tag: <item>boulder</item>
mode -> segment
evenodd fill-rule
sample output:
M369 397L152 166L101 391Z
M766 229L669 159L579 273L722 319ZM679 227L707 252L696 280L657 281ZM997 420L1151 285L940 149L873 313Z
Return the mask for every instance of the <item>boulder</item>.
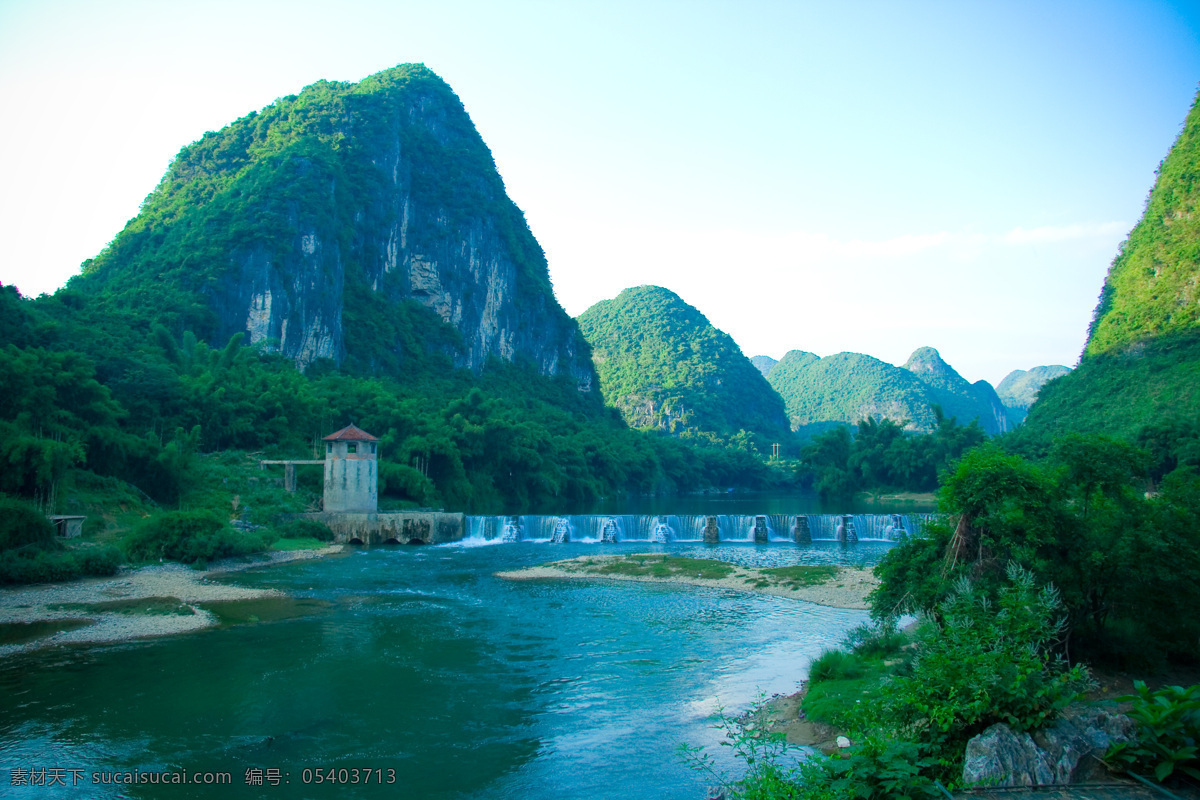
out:
M963 783L1003 787L1049 785L1063 785L1097 779L1105 773L1099 760L1113 744L1136 741L1136 726L1128 717L1109 709L1076 705L1068 708L1051 727L1030 734L1014 732L1004 724L993 725L968 742L963 772Z

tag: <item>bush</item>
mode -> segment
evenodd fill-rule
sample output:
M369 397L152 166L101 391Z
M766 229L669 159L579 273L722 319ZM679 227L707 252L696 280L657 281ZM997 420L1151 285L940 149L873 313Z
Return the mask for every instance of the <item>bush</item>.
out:
M864 676L866 672L866 667L858 655L837 649L830 649L823 652L811 663L809 673L810 684L815 684L827 681L838 680L856 679Z
M85 576L105 576L115 574L121 562L120 552L110 546L103 546L51 552L39 549L20 551L11 550L0 553L0 584L18 584L52 582L70 580Z
M892 682L891 711L898 729L937 748L946 759L960 760L966 741L994 723L1002 722L1017 731L1029 731L1049 723L1089 685L1090 678L1084 666L1069 667L1050 652L1066 626L1058 593L1051 585L1037 591L1031 572L1011 563L1007 571L1009 583L1000 589L996 598L975 589L968 579L960 579L949 599L940 607L942 623L928 620L919 632L911 677L898 677Z
M1136 769L1151 773L1158 782L1164 782L1177 771L1200 781L1200 685L1195 685L1185 689L1179 686L1166 687L1152 692L1142 681L1135 681L1135 695L1119 696L1118 701L1134 703L1128 714L1138 725L1138 742L1133 745L1117 744L1106 754L1106 760L1128 770Z
M58 544L53 525L33 504L7 496L0 496L0 550L8 550L31 545L41 548L56 548Z
M210 512L189 512L179 511L160 514L149 518L136 527L122 543L126 553L133 560L146 561L166 559L204 567L209 560L261 551L267 547L265 541L257 535L240 533L231 529L216 515Z
M280 538L293 539L314 539L325 542L331 542L334 538L334 532L325 524L315 520L307 519L292 519L280 525L275 526L274 531Z

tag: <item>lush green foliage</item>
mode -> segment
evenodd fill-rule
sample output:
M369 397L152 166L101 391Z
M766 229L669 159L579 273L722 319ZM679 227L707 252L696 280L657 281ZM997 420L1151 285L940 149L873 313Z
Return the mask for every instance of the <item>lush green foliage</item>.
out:
M998 410L1003 411L998 398L986 381L971 385L945 363L933 348L919 348L904 367L897 367L869 356L856 353L840 353L822 358L804 351L791 351L769 370L768 381L783 399L792 428L807 436L818 434L837 424L855 424L859 419L871 418L890 421L912 431L933 432L941 422L933 410L934 405L944 409L945 414L966 422L978 419L984 430L992 434L1002 430L996 418Z
M1031 455L1044 455L1052 446L1054 440L1070 433L1101 433L1141 444L1151 450L1162 467L1157 469L1160 477L1180 462L1200 466L1200 430L1195 421L1200 418L1200 331L1164 335L1127 348L1086 357L1072 373L1045 385L1022 427L1013 434L1009 447Z
M1053 720L1064 707L1079 697L1089 680L1082 666L1068 667L1052 653L1067 628L1058 591L1050 587L1037 590L1032 574L1013 563L1007 571L1008 581L993 595L975 588L969 580L962 578L938 610L938 620L929 620L919 632L911 675L896 678L889 687L890 711L899 728L918 740L933 746L945 758L959 758L968 740L998 721L1017 731L1034 730Z
M1119 350L1144 339L1194 329L1200 322L1200 307L1197 303L1197 278L1200 261L1200 241L1194 209L1200 200L1200 184L1195 180L1200 167L1200 101L1199 97L1184 122L1183 127L1170 152L1161 164L1142 219L1129 235L1111 266L1092 323L1086 353L1088 357Z
M1176 771L1200 781L1200 684L1189 687L1171 686L1152 691L1141 681L1134 681L1135 694L1118 697L1117 701L1133 703L1127 713L1138 725L1137 743L1131 745L1123 744L1116 745L1106 754L1106 760L1132 771L1147 772L1160 782L1167 781Z
M236 531L228 527L220 517L210 512L190 512L181 511L163 513L149 518L131 532L123 543L126 554L133 560L144 561L166 559L202 566L211 560L261 551L267 546L261 537Z
M581 330L591 347L606 400L620 411L631 426L661 429L676 434L690 433L709 434L722 442L750 433L753 444L765 453L775 441L786 445L790 440L780 399L728 335L713 327L699 311L668 290L652 285L623 290L616 298L595 304L577 318Z
M115 573L120 561L118 552L110 547L65 547L58 539L51 524L36 506L24 501L0 495L0 583L28 583L67 580L86 575L110 575Z
M849 497L860 491L885 489L927 492L937 488L938 474L969 449L984 442L984 433L977 423L964 427L957 425L955 418L946 419L936 405L932 410L938 425L932 434L906 434L902 423L885 420L868 419L859 421L856 435L852 437L848 426L841 426L816 436L802 451L801 473L808 475L823 498Z
M1061 440L1044 463L1035 463L987 445L967 453L946 480L940 492L941 507L952 524L929 527L925 539L909 541L887 553L876 571L882 582L871 599L874 612L883 616L902 609L935 611L952 589L955 579L964 575L987 587L999 584L1009 561L1015 561L1060 589L1070 628L1069 651L1124 666L1149 666L1166 657L1200 658L1200 622L1194 612L1200 596L1200 477L1187 469L1178 469L1163 480L1158 494L1147 498L1142 491L1149 456L1128 444L1106 437L1072 435Z

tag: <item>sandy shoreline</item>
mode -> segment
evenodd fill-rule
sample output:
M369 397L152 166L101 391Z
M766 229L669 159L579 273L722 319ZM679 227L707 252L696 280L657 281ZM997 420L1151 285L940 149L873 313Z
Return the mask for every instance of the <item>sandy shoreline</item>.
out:
M694 585L786 597L838 608L867 610L866 596L879 584L871 569L840 567L836 576L819 585L794 587L779 581L772 581L761 569L730 565L735 569L728 576L720 578L708 578L678 575L668 577L638 576L615 574L597 574L597 570L607 564L627 558L627 556L591 556L565 560L519 570L494 573L498 577L509 580L537 580L554 579L627 581ZM657 558L658 554L646 554L646 558Z
M46 635L24 643L0 645L0 657L56 644L109 642L195 631L218 624L216 617L210 612L193 604L234 600L246 600L287 596L280 592L212 582L208 578L222 574L341 553L342 546L335 545L314 550L274 551L252 560L227 560L203 571L172 563L125 570L113 577L0 589L0 625L50 623ZM179 613L136 613L138 600L175 601L181 606ZM53 631L54 623L66 626L90 623L67 630ZM96 609L97 604L120 605L124 610Z

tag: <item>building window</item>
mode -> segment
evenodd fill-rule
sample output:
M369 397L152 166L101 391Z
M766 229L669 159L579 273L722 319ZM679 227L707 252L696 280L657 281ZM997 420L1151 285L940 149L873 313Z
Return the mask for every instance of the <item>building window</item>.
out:
M327 449L326 450L327 454L331 454L333 451L333 446L332 442L327 442L326 445L327 445Z
M375 443L371 443L370 446L370 450L371 454L375 454L377 445Z
M356 443L347 443L347 454L354 454L357 452Z

